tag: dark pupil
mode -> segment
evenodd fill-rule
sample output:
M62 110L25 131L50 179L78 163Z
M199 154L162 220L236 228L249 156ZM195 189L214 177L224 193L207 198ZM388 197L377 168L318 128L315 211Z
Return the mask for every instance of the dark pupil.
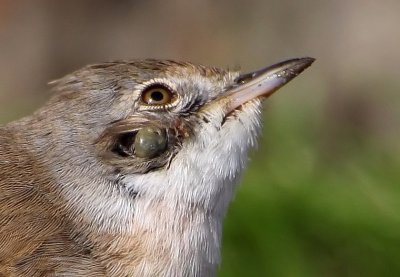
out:
M153 91L151 94L151 99L154 101L158 102L163 100L164 98L164 94L162 92L158 91Z

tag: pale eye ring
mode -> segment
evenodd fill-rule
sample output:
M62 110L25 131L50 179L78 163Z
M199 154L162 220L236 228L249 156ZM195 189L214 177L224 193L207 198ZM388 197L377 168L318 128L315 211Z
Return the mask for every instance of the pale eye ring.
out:
M141 98L143 102L144 103L148 105L163 106L170 104L174 99L174 94L171 90L171 89L166 86L159 84L155 84L150 86L143 90L141 97Z

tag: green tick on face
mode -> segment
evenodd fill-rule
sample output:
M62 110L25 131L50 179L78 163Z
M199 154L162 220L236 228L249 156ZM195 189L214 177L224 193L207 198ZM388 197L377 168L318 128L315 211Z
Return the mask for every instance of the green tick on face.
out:
M165 129L154 127L146 127L139 130L136 135L134 143L135 151L136 156L143 158L151 158L162 152L166 149L167 143L167 135Z

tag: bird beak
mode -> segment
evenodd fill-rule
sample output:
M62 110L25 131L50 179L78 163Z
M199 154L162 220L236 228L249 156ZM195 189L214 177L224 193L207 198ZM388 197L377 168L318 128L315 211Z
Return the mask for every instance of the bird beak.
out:
M313 63L315 59L307 57L305 58L300 58L284 61L262 69L254 72L240 75L236 80L238 85L228 91L222 99L221 99L224 104L225 114L228 114L245 103L256 98L266 98L273 94L277 90L294 78Z

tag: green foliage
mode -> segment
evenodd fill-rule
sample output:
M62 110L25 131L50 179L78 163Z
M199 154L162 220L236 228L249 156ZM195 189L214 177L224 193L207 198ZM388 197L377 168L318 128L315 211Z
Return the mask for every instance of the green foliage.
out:
M325 133L330 126L326 126L323 119L316 120L312 113L304 110L296 111L289 107L278 113L274 110L265 117L272 121L266 121L265 133L259 148L254 154L242 184L225 220L223 248L223 261L219 276L400 276L400 183L399 157L394 150L373 140L363 131L345 130L335 143L335 147L327 147L327 137Z

